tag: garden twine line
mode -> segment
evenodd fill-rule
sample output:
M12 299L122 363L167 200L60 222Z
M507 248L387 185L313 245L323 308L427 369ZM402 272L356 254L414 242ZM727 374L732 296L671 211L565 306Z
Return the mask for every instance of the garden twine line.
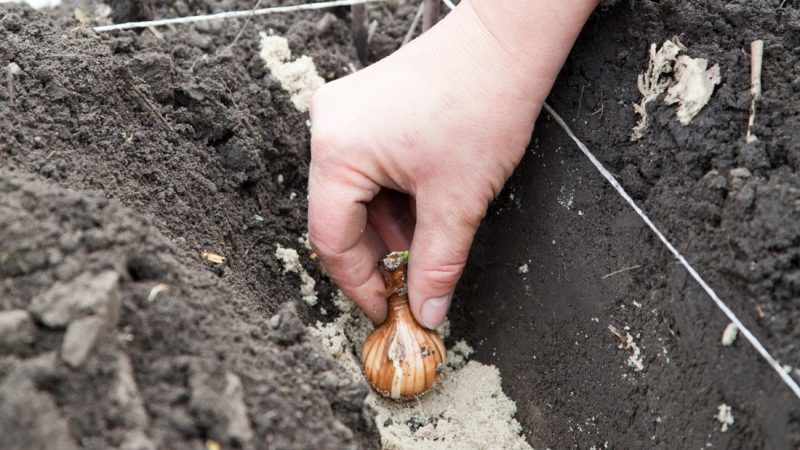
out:
M795 395L800 399L800 387L794 379L784 370L780 364L740 320L682 255L635 202L614 177L594 155L583 142L578 139L565 122L546 102L543 107L555 120L611 185L635 211L648 226L658 237L667 248L678 260L728 318L732 322L736 325L747 340L778 374Z
M388 0L333 0L323 2L303 4L288 6L281 6L247 10L225 12L212 14L135 22L130 22L118 24L93 27L93 31L97 32L141 28L205 21L221 19L226 19L247 17L277 13L283 13L299 11L327 9L342 6L350 6L359 4L384 2Z

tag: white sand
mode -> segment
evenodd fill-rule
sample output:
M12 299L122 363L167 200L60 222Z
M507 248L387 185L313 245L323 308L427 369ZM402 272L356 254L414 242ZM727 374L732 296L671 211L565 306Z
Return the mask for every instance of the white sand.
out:
M376 421L384 449L531 449L521 434L522 428L514 418L517 406L502 392L500 373L495 367L468 360L473 350L465 341L459 341L448 350L446 370L442 378L429 393L417 401L398 402L381 397L373 391L367 398L367 403L377 412ZM330 323L318 323L310 331L321 338L325 347L340 365L355 379L363 379L360 360L362 342L373 328L371 322L348 300L339 294L334 301L340 312L339 317ZM439 330L444 336L448 332L449 324Z
M283 264L283 273L295 273L299 275L301 281L300 292L302 299L307 303L312 306L316 305L318 300L317 293L315 289L315 281L307 272L300 262L298 252L291 248L285 248L277 244L275 255Z
M303 112L307 111L314 91L325 83L324 79L318 75L313 60L308 56L303 55L291 61L291 52L286 38L261 32L260 55L265 62L266 67L270 70L273 76L279 80L283 88L291 95L291 99L296 109Z

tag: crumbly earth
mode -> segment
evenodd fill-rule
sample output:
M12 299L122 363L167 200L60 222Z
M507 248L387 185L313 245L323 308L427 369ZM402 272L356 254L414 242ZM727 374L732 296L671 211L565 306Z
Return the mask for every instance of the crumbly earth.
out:
M128 449L197 448L205 442L217 442L227 448L327 448L368 447L374 426L363 409L367 385L346 375L307 332L295 311L294 302L287 302L270 318L259 305L235 290L207 263L164 237L150 221L116 201L2 169L0 173L0 229L2 233L0 304L0 427L3 431L3 447L12 449L53 448L124 448ZM167 289L153 293L160 284Z
M287 37L293 55L310 55L324 80L340 78L359 66L350 39L348 8L339 8L321 31L317 26L324 11L255 17L232 47L244 19L95 35L75 21L75 6L93 16L97 10L89 0L75 0L43 13L18 5L0 5L0 429L6 448L214 448L378 448L381 440L367 402L367 384L343 371L303 326L332 319L334 290L304 248L308 138L306 119L259 57L259 31ZM728 321L544 113L533 135L529 153L488 213L451 313L453 342L464 339L475 347L477 361L497 366L527 440L534 448L797 448L800 444L800 404L740 335L729 347L719 343ZM800 368L800 175L800 5L796 0L676 1L606 1L584 30L551 95L550 101L746 324L796 377ZM648 47L679 34L690 55L720 66L721 83L689 126L676 122L675 108L658 99L647 106L653 118L642 139L631 143L637 75L646 68ZM115 22L245 9L256 3L239 0L113 1ZM369 14L379 24L369 46L373 62L397 49L417 6L371 6ZM744 143L749 107L749 42L764 39L763 97L757 104L753 143ZM319 303L313 307L300 299L301 277L285 273L276 253L278 245L297 250L303 266L315 280ZM722 433L717 408L724 403L735 420ZM203 250L226 257L223 265L201 258ZM7 69L12 61L21 70L9 79Z

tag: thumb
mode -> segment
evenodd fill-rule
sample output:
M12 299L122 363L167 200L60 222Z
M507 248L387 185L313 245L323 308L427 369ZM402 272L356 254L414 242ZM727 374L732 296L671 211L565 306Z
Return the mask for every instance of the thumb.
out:
M455 287L463 271L475 233L486 210L486 205L477 205L471 209L463 206L465 198L455 192L451 195L437 195L433 197L417 196L417 221L409 254L408 286L410 306L415 317L423 326L433 329L441 325L446 316Z

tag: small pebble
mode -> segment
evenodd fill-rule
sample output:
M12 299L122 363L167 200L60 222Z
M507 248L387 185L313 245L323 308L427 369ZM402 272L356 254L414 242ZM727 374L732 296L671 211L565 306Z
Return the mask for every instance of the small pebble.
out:
M738 328L735 324L731 322L726 327L722 334L721 343L724 346L731 346L734 342L738 334Z

